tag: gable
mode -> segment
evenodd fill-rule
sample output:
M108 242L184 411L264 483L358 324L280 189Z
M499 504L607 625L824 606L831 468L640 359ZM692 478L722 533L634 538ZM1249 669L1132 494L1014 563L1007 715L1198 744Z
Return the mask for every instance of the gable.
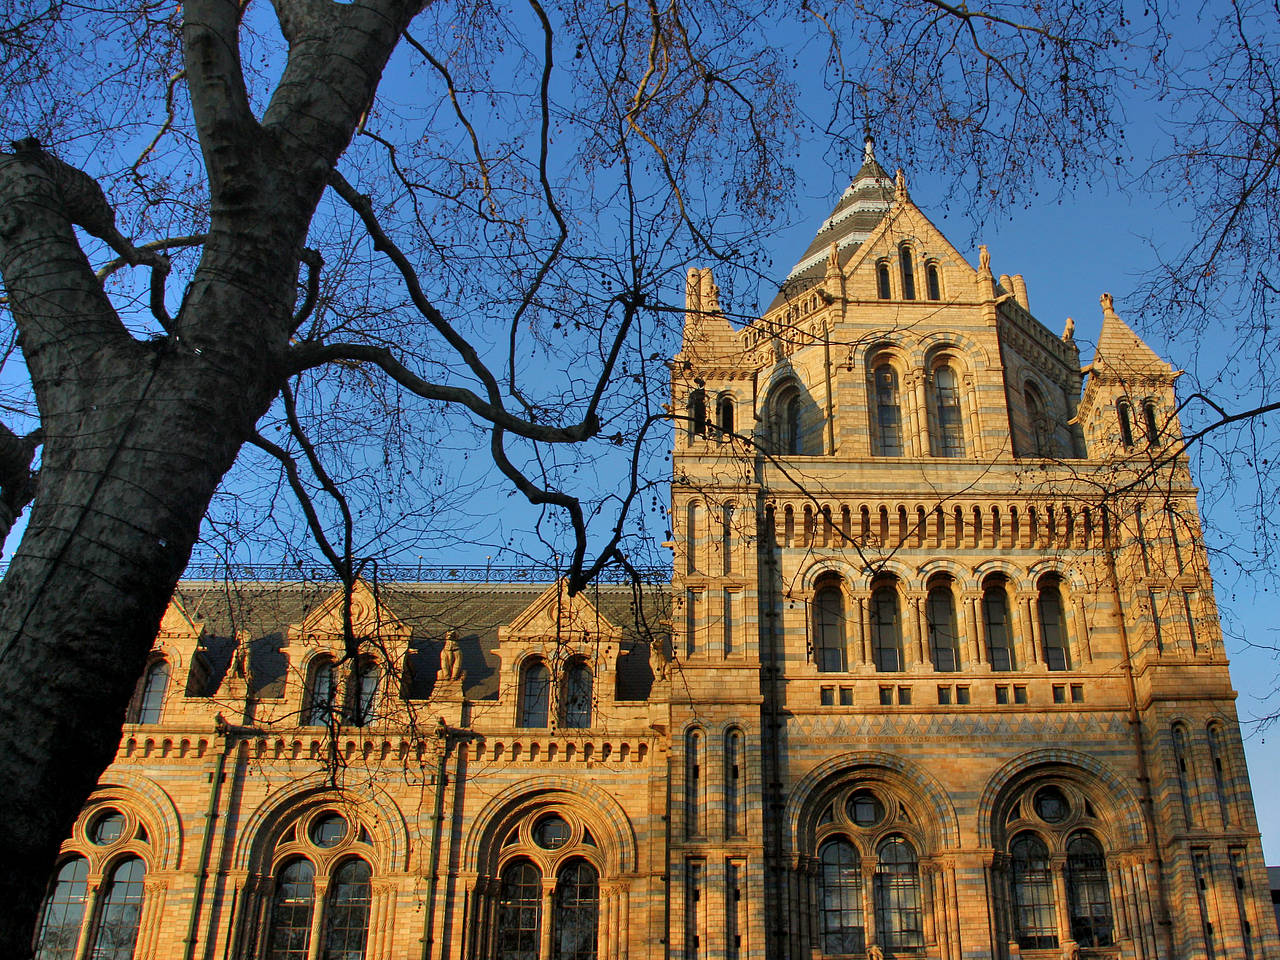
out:
M602 615L582 592L570 597L566 582L562 580L551 586L513 620L502 634L506 638L541 638L580 635L616 639L621 636L621 630Z

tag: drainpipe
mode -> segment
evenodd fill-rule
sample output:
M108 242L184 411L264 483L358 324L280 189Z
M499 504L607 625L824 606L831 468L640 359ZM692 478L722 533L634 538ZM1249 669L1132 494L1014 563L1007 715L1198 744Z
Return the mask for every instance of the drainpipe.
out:
M440 744L436 773L435 794L432 819L432 838L428 876L428 891L423 939L423 959L428 960L432 957L434 944L434 926L436 902L439 881L438 874L439 869L444 799L447 776L447 762L452 742L459 732L452 731L441 717L434 732Z
M205 826L196 875L196 881L187 933L184 939L184 960L192 960L196 945L198 924L209 872L210 855L225 771L226 754L232 738L230 729L220 713L216 721L216 729L220 744L216 755L205 819Z

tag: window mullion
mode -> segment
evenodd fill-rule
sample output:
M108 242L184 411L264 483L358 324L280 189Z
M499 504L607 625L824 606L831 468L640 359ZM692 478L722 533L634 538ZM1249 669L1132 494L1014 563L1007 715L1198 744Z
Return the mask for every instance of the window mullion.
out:
M90 944L91 935L97 926L100 895L104 885L104 877L99 876L95 879L92 874L86 877L86 895L83 914L74 954L75 960L86 960Z
M1052 879L1056 909L1058 936L1058 942L1060 946L1065 944L1069 941L1074 942L1073 934L1070 921L1070 908L1066 878L1066 868L1067 860L1065 856L1050 857L1050 872Z
M324 925L327 908L327 890L329 883L329 878L327 874L321 874L317 871L313 884L313 901L308 960L323 960L325 948L323 941L325 929Z

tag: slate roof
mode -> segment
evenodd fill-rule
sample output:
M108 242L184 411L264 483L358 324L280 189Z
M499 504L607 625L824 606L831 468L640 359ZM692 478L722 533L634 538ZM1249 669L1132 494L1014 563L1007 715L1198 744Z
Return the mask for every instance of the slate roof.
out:
M407 667L411 676L408 694L411 699L426 699L431 693L446 632L458 630L465 677L465 694L472 699L496 699L498 688L498 628L508 624L548 589L549 584L397 583L380 587L379 600L412 630ZM205 623L204 649L209 671L206 690L188 689L190 695L211 695L226 673L235 644L235 631L248 630L250 637L250 667L258 697L281 696L289 663L288 625L298 624L336 590L335 583L255 583L217 584L206 581L181 583L175 594L193 620ZM642 588L638 609L629 585L602 585L589 587L586 596L602 615L622 630L616 695L619 700L646 700L654 678L649 660L650 637L669 637L670 587L647 585Z
M819 228L813 240L794 266L766 311L771 311L819 283L824 278L831 243L836 242L841 268L847 263L853 254L878 226L892 205L895 193L894 181L875 159L869 143L863 164L829 215Z

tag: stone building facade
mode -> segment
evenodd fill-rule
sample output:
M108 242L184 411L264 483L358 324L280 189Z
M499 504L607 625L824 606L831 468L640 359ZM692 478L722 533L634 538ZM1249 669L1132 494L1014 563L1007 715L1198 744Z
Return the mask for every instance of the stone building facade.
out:
M114 762L76 824L51 884L36 950L41 960L95 958L331 960L587 960L813 958L1264 960L1280 950L1193 488L1179 441L1173 371L1117 316L1107 295L1095 358L1083 369L1070 326L1057 336L1031 316L1025 282L967 262L867 153L865 163L762 319L742 329L724 319L709 270L690 270L684 343L671 364L675 429L671 502L674 556L669 586L599 586L571 598L560 584L359 583L352 595L319 585L185 583L165 619Z

